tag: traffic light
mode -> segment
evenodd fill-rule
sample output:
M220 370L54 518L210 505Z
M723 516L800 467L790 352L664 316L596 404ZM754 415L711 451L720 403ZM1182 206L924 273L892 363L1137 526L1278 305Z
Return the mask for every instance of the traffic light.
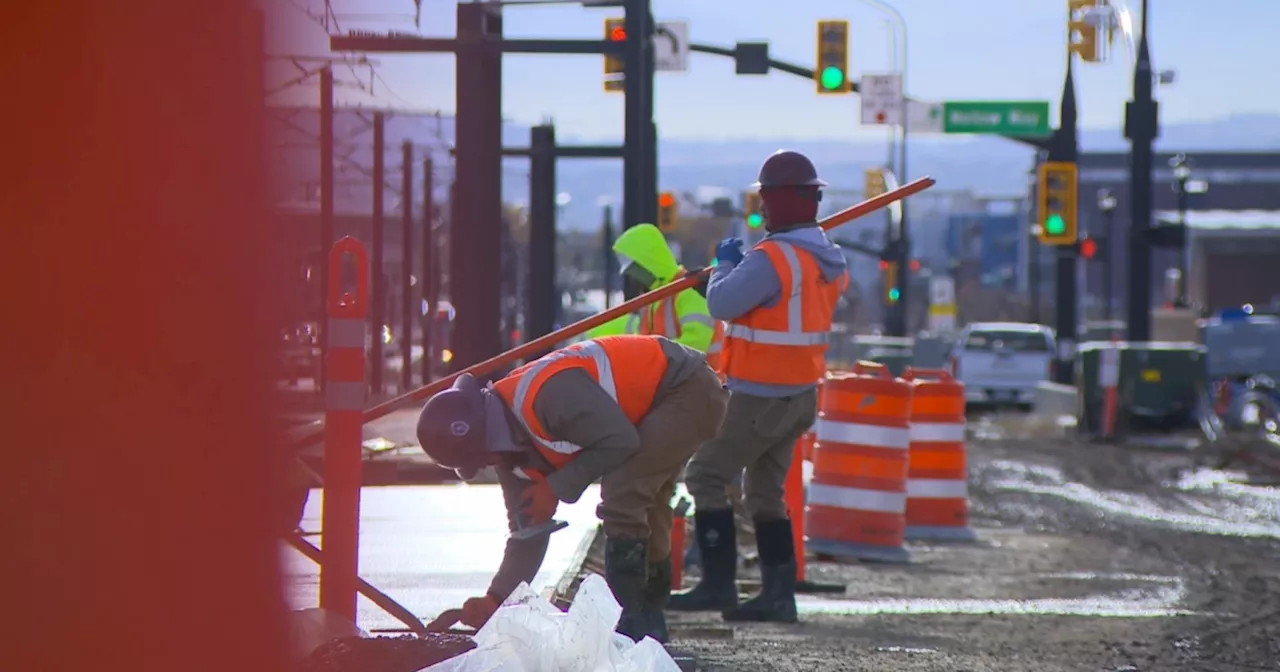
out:
M817 50L816 67L814 73L818 94L844 94L850 91L848 79L849 41L849 22L842 20L824 20L817 23Z
M760 193L756 191L748 191L745 195L745 217L747 226L752 229L761 227L764 222L762 207L762 198Z
M1068 0L1069 13L1068 18L1068 48L1069 54L1078 55L1082 61L1093 63L1099 62L1100 58L1099 39L1099 28L1098 23L1090 21L1088 17L1091 11L1096 11L1099 7L1099 0Z
M1046 245L1075 245L1078 239L1077 216L1077 165L1069 162L1047 162L1038 166L1037 177L1038 222L1040 226L1039 243Z
M604 90L612 92L624 91L625 62L621 54L604 54ZM604 35L606 41L620 43L626 41L626 33L624 25L624 19L618 18L604 20Z
M880 266L882 273L882 284L885 294L885 300L890 303L896 303L900 297L900 291L897 285L897 262L881 261Z
M1079 256L1086 261L1093 260L1098 250L1096 241L1087 235L1080 239L1079 244Z
M864 171L864 184L865 198L870 199L881 195L887 192L887 188L885 176L883 170L879 168L871 168Z
M661 192L658 198L658 220L657 225L663 232L672 230L676 227L678 206L675 196L670 192Z

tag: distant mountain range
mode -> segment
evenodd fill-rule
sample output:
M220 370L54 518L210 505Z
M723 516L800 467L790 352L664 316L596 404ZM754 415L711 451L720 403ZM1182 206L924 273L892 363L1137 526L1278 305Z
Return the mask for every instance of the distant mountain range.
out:
M753 181L761 160L780 147L808 153L832 188L861 190L864 169L886 163L888 142L800 141L763 139L708 141L674 139L659 141L660 188L693 195L715 187L731 196ZM938 180L937 191L969 191L981 196L1018 196L1024 193L1033 156L1031 148L998 137L960 136L915 136L909 140L908 174L916 176L928 174ZM1215 121L1170 125L1162 128L1157 148L1191 151L1280 151L1280 115L1238 115ZM600 224L600 201L621 202L622 172L621 161L565 159L558 165L557 188L573 198L561 213L565 228L590 229ZM340 158L338 200L358 209L369 203L369 190L360 186L372 164L370 114L344 110L334 122ZM419 147L429 147L438 167L448 165L448 145L452 142L454 125L450 117L392 117L387 124L387 182L399 185L400 142L407 138ZM289 178L277 188L291 200L300 199L306 190L298 186L318 183L318 149L305 147L307 139L313 143L318 122L314 110L293 111L282 128L294 143L292 149L281 151ZM527 160L509 159L504 170L503 196L507 201L528 201ZM1083 151L1127 151L1128 145L1120 130L1083 130L1081 140ZM528 127L508 123L503 133L506 146L527 146ZM599 144L583 141L561 131L557 139L564 144ZM444 195L448 176L442 172L437 178L438 198ZM415 179L416 200L421 200L420 179ZM388 197L388 209L395 209L398 198Z

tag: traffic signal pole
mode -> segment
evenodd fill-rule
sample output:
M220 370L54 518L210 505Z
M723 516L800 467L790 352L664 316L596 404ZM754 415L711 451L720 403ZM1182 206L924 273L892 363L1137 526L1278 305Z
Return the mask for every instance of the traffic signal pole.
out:
M557 302L555 253L556 243L556 181L555 130L553 126L543 125L531 128L530 147L529 245L530 260L527 305L525 324L526 339L530 340L553 332Z
M1153 97L1154 78L1148 41L1148 1L1143 0L1140 31L1133 83L1133 100L1126 104L1125 117L1125 137L1131 141L1130 164L1130 196L1131 218L1128 240L1129 268L1127 314L1127 340L1134 342L1149 341L1151 336L1151 313L1152 297L1151 274L1151 253L1148 238L1152 223L1152 181L1153 143L1158 135L1158 106Z
M650 0L626 0L624 24L626 39L623 44L624 78L624 126L626 142L623 172L623 231L642 222L655 222L657 215L657 182L656 127L653 120L654 64L653 35L655 28L650 9Z
M1077 332L1077 267L1078 245L1058 245L1053 247L1056 254L1056 331L1059 351L1055 360L1053 381L1062 384L1071 384L1074 371L1074 357ZM1068 54L1067 67L1060 109L1060 123L1053 135L1048 155L1048 161L1076 164L1079 157L1077 110L1071 54ZM1067 204L1073 214L1078 212L1078 191L1073 187L1071 192L1077 203Z

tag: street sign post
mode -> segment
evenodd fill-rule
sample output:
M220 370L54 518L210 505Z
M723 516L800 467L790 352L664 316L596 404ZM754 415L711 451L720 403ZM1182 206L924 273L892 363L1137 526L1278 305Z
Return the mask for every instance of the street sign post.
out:
M689 42L688 33L688 21L667 21L657 23L653 38L655 70L659 71L678 72L687 71L688 67Z
M896 74L880 75L864 74L861 79L860 89L861 107L861 124L866 125L900 125L904 100L901 75Z
M1013 136L1046 136L1051 133L1048 101L948 101L943 104L943 132L950 134L997 134Z
M941 332L951 332L955 330L957 312L955 302L954 282L952 278L944 276L935 276L930 279L929 328L934 331Z

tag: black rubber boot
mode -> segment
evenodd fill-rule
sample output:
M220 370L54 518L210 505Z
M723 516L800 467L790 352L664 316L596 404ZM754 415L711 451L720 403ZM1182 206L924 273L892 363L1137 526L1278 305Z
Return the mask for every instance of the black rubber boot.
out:
M605 560L605 579L615 598L623 609L615 631L638 641L648 634L649 626L645 610L645 601L648 581L647 540L635 539L606 539Z
M699 511L695 513L695 535L701 557L702 573L697 586L687 591L672 594L667 609L674 611L715 611L733 608L738 602L736 579L737 560L736 529L733 509Z
M784 519L756 523L756 532L762 580L760 593L734 608L721 612L724 620L730 622L768 622L795 623L798 619L795 598L797 568L791 522Z
M660 643L665 644L669 641L669 632L664 612L670 598L672 575L671 558L669 554L664 560L649 564L647 588L645 596L644 613L647 620L647 635L651 637Z

